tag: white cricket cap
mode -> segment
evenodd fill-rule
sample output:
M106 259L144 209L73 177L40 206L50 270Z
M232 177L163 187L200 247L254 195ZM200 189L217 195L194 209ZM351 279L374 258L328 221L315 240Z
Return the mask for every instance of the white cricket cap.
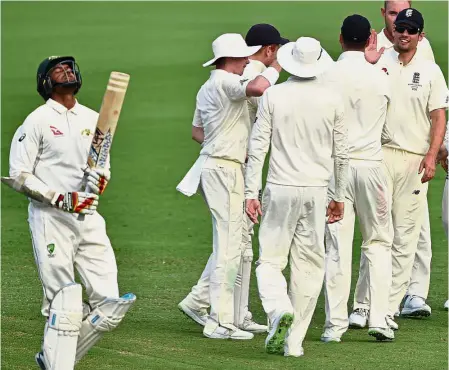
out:
M252 55L258 51L262 46L256 46L248 47L243 37L239 34L232 33L228 33L220 36L212 42L212 47L214 55L214 58L207 62L203 64L203 67L209 66L215 63L219 58L226 57L233 57L237 58L242 57L248 57Z
M278 50L277 55L278 62L284 70L293 75L304 78L309 78L317 76L332 66L334 62L327 52L322 48L320 42L314 38L306 37L301 37L295 42L291 42L283 46Z

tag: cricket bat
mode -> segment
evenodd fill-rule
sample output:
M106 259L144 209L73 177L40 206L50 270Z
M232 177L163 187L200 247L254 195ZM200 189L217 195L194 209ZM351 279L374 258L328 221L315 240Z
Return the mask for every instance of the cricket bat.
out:
M106 168L107 160L109 154L122 107L129 82L130 75L119 72L111 72L100 110L96 128L93 138L88 157L87 164L90 168L96 167L101 168ZM78 219L83 220L85 216L80 214ZM84 191L89 192L88 186Z

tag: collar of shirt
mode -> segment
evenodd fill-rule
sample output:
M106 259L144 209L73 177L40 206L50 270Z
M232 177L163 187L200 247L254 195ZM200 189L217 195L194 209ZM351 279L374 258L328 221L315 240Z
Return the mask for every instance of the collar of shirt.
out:
M338 59L338 61L345 59L357 59L361 60L361 59L365 60L365 56L363 52L359 51L345 51L347 52L343 52Z
M408 64L404 65L403 62L401 62L399 58L400 54L393 49L394 53L392 51L392 55L393 59L395 62L403 67L407 67L413 64L416 60L417 53L415 50L415 53L412 58L409 62Z
M256 66L260 69L264 69L266 68L265 64L258 60L252 59L250 57L249 62L250 60L250 64L254 64Z
M56 111L60 114L62 114L68 111L76 115L78 114L79 110L79 105L77 100L75 98L75 106L73 107L69 110L64 106L61 104L50 98L50 99L47 100L46 104L50 107Z

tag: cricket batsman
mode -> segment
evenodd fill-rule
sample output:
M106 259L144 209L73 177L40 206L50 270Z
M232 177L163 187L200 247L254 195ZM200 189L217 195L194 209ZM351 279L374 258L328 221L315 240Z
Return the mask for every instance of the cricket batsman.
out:
M424 210L424 218L422 224L409 286L405 298L402 313L404 316L411 315L421 315L426 316L431 314L431 308L426 303L430 282L431 260L432 256L431 243L430 220L427 200L426 203L427 210ZM363 251L362 250L359 273L359 277L354 298L354 310L349 319L351 326L361 328L365 327L369 316L368 269L367 262ZM381 14L384 19L385 26L377 36L377 49L382 51L389 52L394 49L394 22L399 12L412 6L412 1L385 1L384 6L381 10ZM415 56L435 62L434 55L430 43L425 36L418 42ZM394 315L399 315L399 309Z
M261 333L267 331L267 326L259 324L253 320L252 314L249 310L249 292L251 272L253 258L252 239L254 225L245 213L244 217L242 237L242 257L237 276L234 294L234 322L235 326L243 330L253 333ZM261 74L275 62L277 51L280 46L288 42L288 40L281 37L279 31L273 26L269 24L256 24L251 27L247 33L245 39L248 46L253 47L261 47L258 51L249 57L249 62L244 69L243 76L250 80L254 79ZM209 306L209 295L208 295L210 275L206 273L202 275L199 281L193 288L191 292L178 306L180 310L199 324L204 325L207 319L207 309ZM252 97L247 99L248 105L250 124L254 123L260 97ZM194 127L194 140L201 144L204 142L204 129L201 127ZM201 302L201 306L196 309L192 309L192 301ZM262 182L259 187L262 188Z
M132 293L119 297L117 278L117 268L113 249L106 233L105 220L97 211L98 201L110 178L110 171L94 168L85 170L89 151L98 116L96 112L78 103L75 96L82 86L81 74L74 57L70 56L48 57L39 65L37 73L37 91L46 102L30 114L16 131L11 144L9 177L3 177L1 181L29 198L28 217L34 255L44 294L42 313L46 319L42 348L36 355L35 359L41 370L70 370L104 334L118 326L136 298ZM83 309L82 288L75 280L75 267L85 287L89 302ZM79 214L85 215L84 221L77 218ZM91 192L83 191L87 184Z
M432 61L419 57L417 50L418 42L423 39L424 20L422 14L414 8L408 8L399 12L394 23L394 49L387 51L377 64L388 75L392 89L392 97L387 116L387 127L392 136L392 141L383 146L384 163L388 178L388 186L391 197L394 236L392 248L392 284L387 322L392 329L399 329L394 317L408 288L413 267L421 226L426 212L428 182L434 177L437 158L444 137L446 126L445 110L448 106L447 86L440 67ZM413 306L418 297L412 295L404 307ZM416 306L422 303L418 301Z
M333 65L333 61L317 39L302 37L283 46L278 50L278 61L282 68L292 76L285 82L272 87L265 92L259 105L256 122L251 133L245 181L246 212L253 222L257 223L258 216L262 215L259 237L260 252L256 270L260 298L271 325L265 344L267 353L298 357L304 355L303 342L313 314L324 278L324 232L326 220L327 188L334 169L336 180L336 188L334 196L327 208L328 223L343 219L344 207L344 196L347 183L348 159L347 130L344 121L344 105L338 93L317 78ZM263 211L258 196L259 184L266 155L271 146L268 176L263 195ZM283 272L290 259L290 283L288 288Z
M209 291L202 289L202 284L194 286L191 293L181 302L180 309L197 322L204 325L203 335L209 338L245 340L253 338L253 334L235 326L234 297L235 285L242 255L243 213L244 200L243 167L246 157L248 139L251 127L248 110L247 98L257 96L261 96L266 89L275 84L279 76L280 67L276 62L253 80L243 76L245 67L249 63L248 58L259 50L261 46L249 47L240 34L225 34L218 37L212 44L214 58L202 66L216 65L210 77L198 92L192 130L192 137L204 134L200 156L176 189L188 196L195 194L199 188L211 212L213 232L213 250L199 283L209 280ZM205 312L210 301L210 316Z

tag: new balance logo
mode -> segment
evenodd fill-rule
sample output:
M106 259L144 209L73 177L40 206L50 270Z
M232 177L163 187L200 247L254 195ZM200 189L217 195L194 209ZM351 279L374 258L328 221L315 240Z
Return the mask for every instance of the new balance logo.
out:
M63 134L59 129L53 126L50 126L50 128L54 136L62 136Z

